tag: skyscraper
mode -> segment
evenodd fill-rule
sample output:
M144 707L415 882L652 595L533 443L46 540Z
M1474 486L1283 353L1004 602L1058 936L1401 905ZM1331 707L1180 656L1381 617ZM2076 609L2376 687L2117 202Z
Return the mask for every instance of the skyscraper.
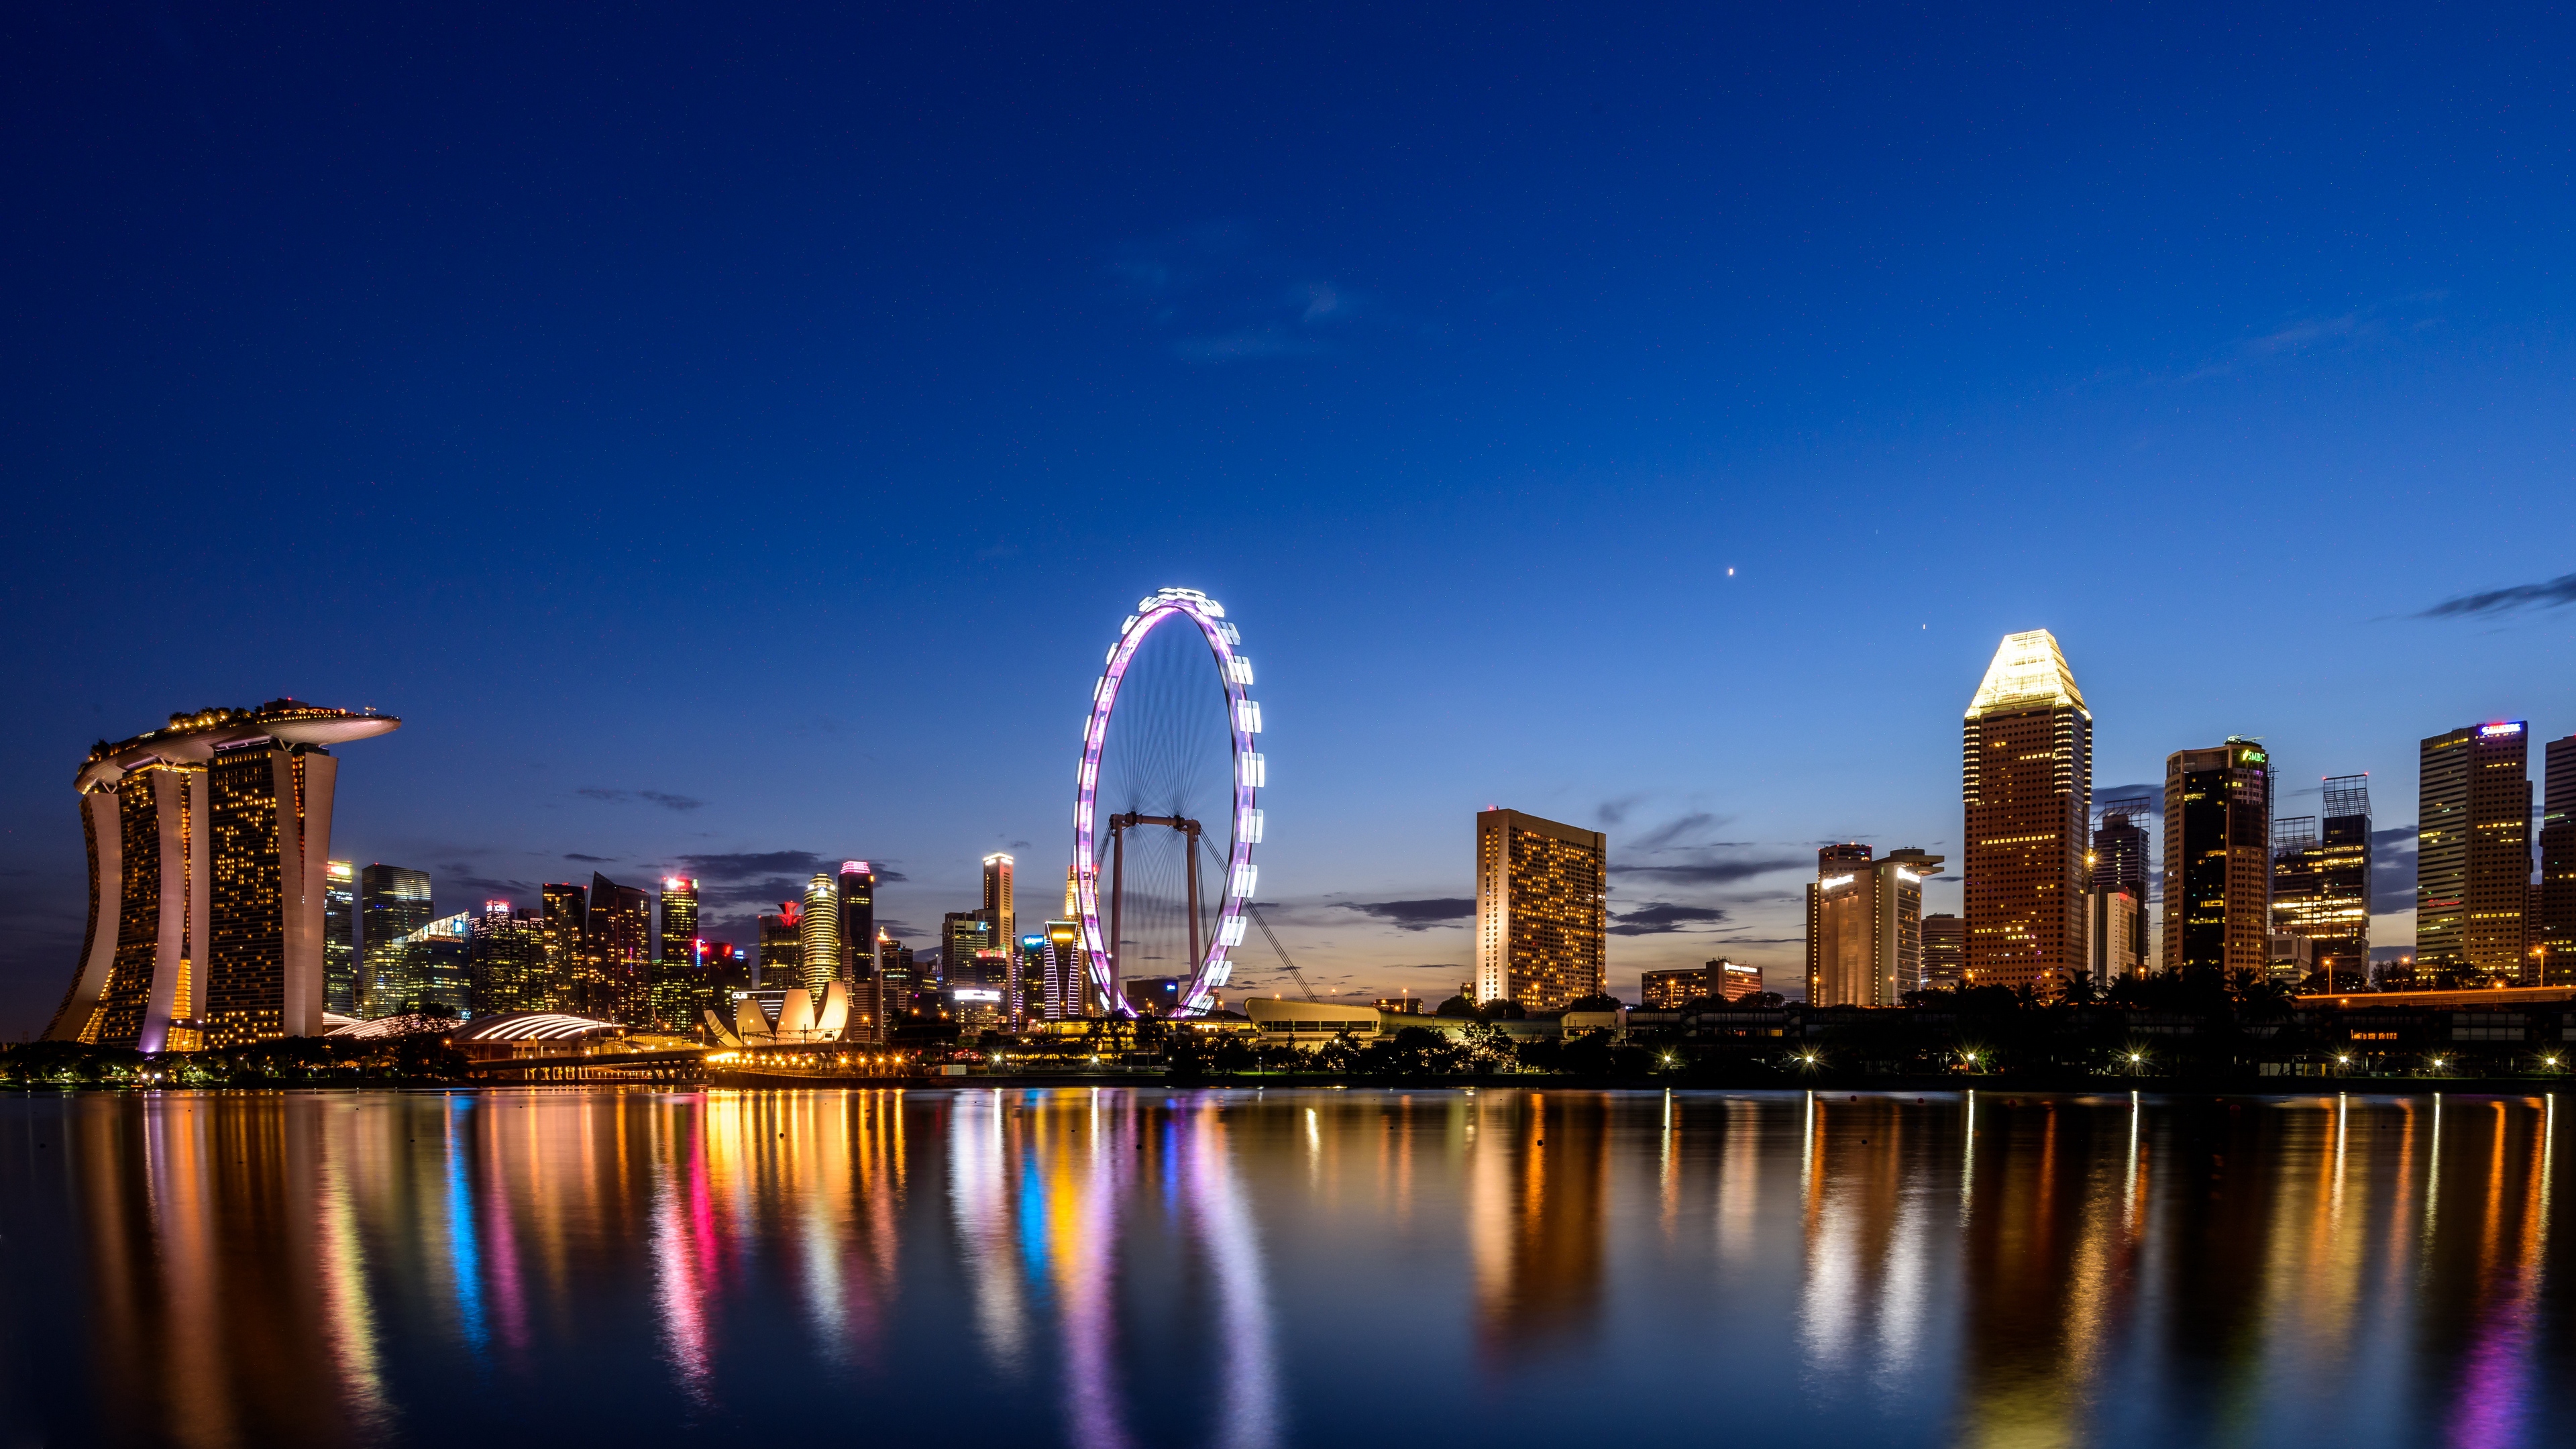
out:
M2164 968L2232 981L2240 970L2261 978L2269 965L2272 773L2267 752L2254 742L2233 736L2220 746L2179 751L2168 757L2165 787Z
M2539 844L2541 871L2539 917L2534 927L2540 983L2554 985L2576 981L2576 735L2548 742L2545 748L2545 782Z
M695 879L674 876L663 879L660 900L660 934L656 959L669 963L697 966L696 943L699 932L699 885Z
M979 989L1000 984L986 980L984 954L1001 949L1001 942L991 912L980 909L973 911L944 913L941 942L942 984L949 988Z
M1965 714L1963 729L1963 790L1966 830L1964 903L1969 942L1965 978L1970 985L2036 986L2063 981L2087 965L2084 933L2085 841L2092 781L2092 718L2055 638L2044 629L2005 636Z
M1855 843L1820 848L1817 878L1807 886L1807 990L1811 1006L1901 1006L1903 993L1916 989L1922 973L1921 882L1937 873L1943 859L1909 847L1873 861L1871 847Z
M324 1011L343 1017L359 1014L359 978L356 951L355 870L352 862L332 861L328 862L323 917L324 939Z
M482 914L468 922L468 970L470 1009L477 1016L544 1010L551 1006L546 951L546 924L542 913L515 911L506 900L485 901Z
M2141 821L2149 818L2155 802L2149 797L2125 797L2105 804L2092 837L2091 885L2095 889L2129 889L2141 902L2147 898L2151 871L2150 836Z
M1932 913L1922 917L1922 989L1956 989L1965 984L1967 949L1966 921L1962 917L1947 913Z
M435 918L431 878L428 872L374 863L359 871L358 903L361 967L360 1002L363 1016L378 1017L403 1013L419 993L419 982L412 978L403 939Z
M2418 908L2415 971L2519 980L2527 964L2526 919L2529 909L2531 787L2527 772L2527 729L2524 721L2496 721L2427 738L2421 742L2417 878Z
M1606 987L1606 836L1596 832L1497 807L1476 815L1477 931L1477 997L1480 1002L1511 1000L1532 1011L1561 1010L1575 1000L1603 993Z
M597 1019L640 1025L646 1018L652 926L652 903L643 888L621 886L595 871L586 912L582 1001L574 1010Z
M587 888L575 883L548 883L541 888L543 949L545 962L543 1004L521 1008L579 1012L583 1008L588 977L587 956Z
M912 1008L912 999L916 984L912 953L881 928L877 942L879 989L881 1020L889 1026L907 1016Z
M2273 832L2272 932L2311 942L2312 970L2327 977L2326 989L2353 989L2368 983L2369 898L2371 818L2366 775L2328 777L2323 783L2324 818L2292 817L2276 821Z
M87 846L90 894L87 930L75 971L46 1037L158 1051L320 1033L324 999L324 911L336 763L326 747L388 732L400 724L394 717L357 715L279 698L252 710L213 709L171 717L167 726L121 742L96 744L75 776ZM222 789L214 781L217 751L225 753Z
M2086 895L2086 968L2097 989L2125 977L2144 973L2147 944L2146 909L2142 895L2125 887L2094 888Z
M1046 922L1044 936L1043 1013L1048 1020L1080 1019L1100 1015L1096 993L1091 987L1083 953L1078 920L1057 919Z
M829 982L841 975L840 914L837 883L833 875L817 872L807 883L800 915L799 948L802 984L819 1005Z
M472 930L476 917L466 912L434 919L406 935L395 945L401 959L400 977L404 986L402 998L394 1009L401 1013L439 1012L463 1017L471 1011Z
M795 901L781 902L779 913L758 915L757 967L756 978L758 990L780 990L802 983L801 909Z
M1006 854L992 854L983 859L983 894L982 909L989 914L994 926L994 944L997 949L1008 949L1017 939L1015 925L1014 858Z
M839 974L856 991L859 985L876 977L875 943L878 934L875 922L873 897L875 874L867 861L843 861L839 873L840 942L844 960Z

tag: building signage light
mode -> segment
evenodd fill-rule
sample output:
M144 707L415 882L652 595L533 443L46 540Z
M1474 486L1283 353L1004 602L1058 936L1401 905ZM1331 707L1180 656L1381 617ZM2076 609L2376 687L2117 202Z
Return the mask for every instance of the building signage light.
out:
M1896 872L1900 880L1911 883L1920 883L1922 877L1900 866Z
M1856 876L1849 874L1823 879L1818 884L1820 890L1830 890L1842 886L1852 884Z
M2524 721L2511 721L2482 725L2478 731L2481 737L2491 737L2521 733L2524 727Z

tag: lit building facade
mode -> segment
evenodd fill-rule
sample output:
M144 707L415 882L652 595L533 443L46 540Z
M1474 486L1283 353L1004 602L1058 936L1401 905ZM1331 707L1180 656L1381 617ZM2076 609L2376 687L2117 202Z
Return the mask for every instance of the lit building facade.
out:
M2272 934L2306 941L2310 968L2327 976L2327 991L2367 986L2370 925L2371 814L2367 775L2328 777L2323 783L2324 816L2276 820L2273 831Z
M2540 869L2539 902L2533 928L2537 984L2556 985L2576 982L2576 735L2546 743L2545 774L2539 841Z
M2124 977L2143 974L2146 968L2147 934L2147 907L2141 895L2129 889L2096 887L2086 895L2087 971L2097 988Z
M2090 886L2097 890L2128 890L2141 902L2148 898L2151 872L2156 869L2151 852L2151 835L2143 822L2151 819L2152 800L2126 797L2104 806L2092 834Z
M2165 786L2163 969L2233 980L2239 971L2264 976L2270 957L2271 813L2274 784L2268 753L2257 743L2234 736L2219 746L2179 751L2168 757Z
M1963 725L1963 792L1967 843L1963 895L1969 952L1961 979L1968 986L2053 987L2085 967L2083 894L2089 879L2085 836L2091 792L2093 720L2056 640L2046 629L2005 636L1966 712Z
M820 1000L829 983L840 975L842 964L838 886L834 875L818 872L810 879L805 890L799 922L800 981L814 1000Z
M1715 995L1730 1003L1765 994L1764 976L1760 965L1721 958L1707 963Z
M758 915L757 969L755 977L758 990L779 990L802 983L801 911L797 903L782 901L779 913Z
M1957 989L1964 983L1967 955L1966 921L1963 917L1948 913L1934 913L1923 916L1921 923L1922 947L1922 989Z
M595 871L586 912L581 1001L572 1009L590 1018L626 1024L641 1024L646 1018L653 916L651 899L643 888L619 885Z
M1818 877L1807 886L1807 991L1811 1006L1901 1006L1904 992L1916 989L1921 977L1921 882L1938 873L1943 858L1909 847L1873 860L1871 847L1857 843L1826 846L1819 851Z
M461 1017L472 1014L471 969L472 913L458 913L432 920L401 938L394 947L401 960L402 998L393 1006L396 1013L417 1014L443 1008L446 1012Z
M695 878L664 877L659 900L660 927L656 959L669 963L696 966L700 908L698 883Z
M96 745L75 774L88 856L89 909L83 947L46 1038L159 1051L320 1034L324 999L325 902L336 761L327 747L388 732L400 723L392 717L351 714L280 698L252 710L213 709L171 717L167 726L124 741Z
M1672 1010L1713 995L1709 982L1713 973L1708 968L1647 970L1641 973L1640 988L1642 1005L1649 1010Z
M861 985L875 980L877 964L875 946L878 935L874 911L875 875L868 861L843 861L838 872L838 903L840 914L841 978L851 986L855 998Z
M359 996L360 1016L379 1017L404 1013L406 1000L418 996L419 983L410 976L404 940L435 917L431 875L424 871L375 863L358 872L361 977Z
M546 949L546 923L542 913L515 911L507 901L485 901L482 914L469 921L468 964L470 1011L477 1017L555 1009Z
M332 861L327 864L323 918L324 940L324 1010L331 1014L354 1017L360 1014L360 1005L355 898L355 867L351 861Z
M587 944L587 889L576 883L547 883L541 887L541 918L546 977L546 1010L571 1011L584 999Z
M880 928L877 947L880 1006L883 1020L891 1023L907 1015L913 1008L913 998L919 984L913 952Z
M2445 972L2518 981L2526 968L2527 918L2530 910L2531 788L2528 776L2528 729L2525 721L2495 721L2425 738L2420 745L2416 973Z
M1086 1019L1103 1015L1097 989L1092 985L1082 957L1079 921L1067 918L1047 921L1044 929L1043 992L1043 1012L1048 1020Z
M1000 984L986 980L989 972L983 958L1004 948L994 920L987 910L944 913L941 940L941 984L947 988L979 989Z
M1490 809L1476 815L1477 913L1477 1001L1513 1000L1529 1011L1561 1010L1575 1000L1603 993L1606 987L1606 836L1508 809Z
M982 909L993 924L993 949L1006 949L1017 939L1015 909L1014 875L1015 861L1008 853L985 856L982 863Z

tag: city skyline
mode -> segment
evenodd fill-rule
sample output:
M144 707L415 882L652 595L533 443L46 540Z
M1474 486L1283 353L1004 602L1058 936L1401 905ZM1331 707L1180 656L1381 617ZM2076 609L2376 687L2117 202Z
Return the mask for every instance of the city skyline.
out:
M525 47L376 16L38 24L11 63L36 140L2 161L23 204L0 243L33 288L12 318L0 418L20 507L8 629L26 739L0 777L0 1034L41 1030L82 936L82 845L58 763L175 708L293 693L406 715L343 781L333 857L432 871L451 911L568 880L699 877L710 935L753 945L747 921L848 856L881 864L877 915L926 946L997 850L1051 884L1074 717L1130 601L1165 583L1217 594L1257 638L1274 776L1261 894L1309 978L1358 1000L1464 979L1474 883L1454 822L1496 802L1609 836L1612 986L1728 954L1797 980L1803 870L1835 839L1963 857L1956 711L2000 636L2052 630L2096 712L2095 789L2154 784L2173 750L2259 737L2279 765L2282 816L2316 815L2324 776L2372 775L2381 879L2410 891L2418 739L2468 722L2523 718L2545 740L2575 733L2564 255L2576 236L2553 51L2399 11L2289 17L1887 18L1496 14L1483 47L1413 23L1359 56L1310 28L1250 44L1230 22L1062 33L924 14L892 45L857 18L745 33L746 62L653 102L699 51L694 23L648 8L605 49L572 16L535 17ZM90 546L100 499L189 525L110 589ZM1006 686L939 712L958 658ZM1288 990L1255 941L1229 991ZM810 666L815 633L853 641L841 670ZM2374 913L2382 948L2413 940L2404 908ZM2231 550L2192 508L2223 499Z

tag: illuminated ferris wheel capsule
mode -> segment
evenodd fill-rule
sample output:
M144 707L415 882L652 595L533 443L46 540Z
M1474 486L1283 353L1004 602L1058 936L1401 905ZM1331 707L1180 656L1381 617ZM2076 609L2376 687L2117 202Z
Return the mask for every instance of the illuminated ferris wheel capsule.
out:
M1177 1016L1201 1015L1231 973L1230 951L1244 939L1246 907L1258 881L1252 853L1263 832L1257 792L1266 784L1266 765L1257 740L1262 728L1261 707L1251 698L1252 662L1239 651L1242 636L1219 603L1194 589L1166 588L1139 602L1109 650L1085 726L1074 817L1075 895L1087 975L1109 1010L1120 1017L1136 1014L1120 988L1115 935L1123 883L1114 879L1105 935L1098 843L1102 824L1110 830L1114 852L1124 847L1120 832L1142 826L1170 827L1183 833L1190 887L1188 913L1192 968L1169 1014ZM1221 903L1211 930L1200 938L1198 863L1203 852L1213 855L1214 821L1117 813L1104 823L1097 818L1101 767L1122 685L1140 647L1157 626L1177 619L1194 625L1210 650L1222 692L1225 730L1231 742L1231 812L1225 831L1228 842L1215 883Z

